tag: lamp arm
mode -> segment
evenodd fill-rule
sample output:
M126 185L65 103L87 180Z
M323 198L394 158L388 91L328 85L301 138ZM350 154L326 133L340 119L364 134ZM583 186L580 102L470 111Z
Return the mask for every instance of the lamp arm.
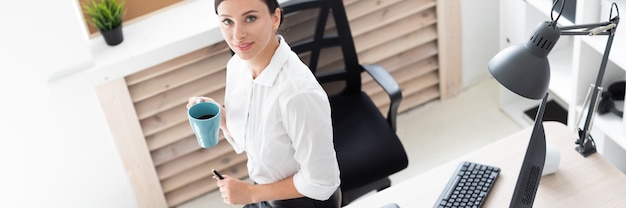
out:
M610 21L601 23L589 24L573 25L569 26L559 27L561 35L591 35L589 36L596 35L610 35L615 32L615 28L616 28L619 21L619 17L615 17ZM585 29L581 31L580 29ZM579 31L572 31L577 30Z
M584 24L565 26L560 27L558 28L562 30L561 31L573 30L582 29L592 29L598 27L607 26L615 22L611 21L606 21L608 22L594 23L588 24Z
M561 35L575 36L578 35L590 35L590 32L588 31L561 31ZM594 35L610 35L611 32L607 31L602 32L593 34Z
M590 98L590 103L588 107L585 123L583 129L579 129L579 138L576 142L577 145L576 150L585 157L592 153L596 152L595 144L590 134L591 126L595 113L598 100L597 99L600 92L601 94L601 86L609 56L613 41L614 37L614 31L611 31L609 35L605 49L603 55L600 67L592 94Z

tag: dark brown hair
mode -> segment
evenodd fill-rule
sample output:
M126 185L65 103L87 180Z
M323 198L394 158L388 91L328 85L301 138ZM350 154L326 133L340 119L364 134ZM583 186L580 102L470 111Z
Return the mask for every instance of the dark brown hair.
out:
M280 9L280 6L277 0L260 0L263 1L267 6L270 14L274 14L274 13L277 7L278 8ZM215 0L214 3L215 14L218 14L217 9L217 7L225 0ZM283 19L282 10L281 11L280 23L282 24Z

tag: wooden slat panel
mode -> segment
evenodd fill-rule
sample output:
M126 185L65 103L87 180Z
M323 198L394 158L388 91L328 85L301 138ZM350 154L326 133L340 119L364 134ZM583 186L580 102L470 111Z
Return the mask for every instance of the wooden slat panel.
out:
M347 7L349 5L357 2L361 0L343 0L344 5Z
M437 45L435 41L431 41L415 47L404 51L380 51L388 56L385 60L380 60L376 62L367 62L370 63L376 63L384 67L388 72L392 73L396 70L404 66L397 66L398 64L407 65L413 63L412 61L416 60L417 61L423 58L439 54ZM331 63L321 63L319 71L326 71L332 69L343 68L343 63L341 59L339 59ZM362 81L366 82L372 78L368 75L363 75L364 80ZM333 53L328 53L334 55L340 55ZM360 61L363 63L365 61Z
M212 56L214 54L223 52L224 50L228 50L228 46L225 42L221 42L214 45L203 48L182 56L176 58L161 64L149 68L130 75L125 78L128 86L131 86L144 81L148 80L152 78L190 64L202 59Z
M417 62L437 56L438 52L437 46L435 42L430 42L428 43L403 52L398 54L397 55L378 62L378 64L393 74L396 71L402 68L407 67L416 63ZM362 78L363 82L367 82L373 78L367 74Z
M349 21L362 17L362 16L370 14L378 10L384 9L384 8L397 2L402 1L400 0L387 0L383 1L379 0L360 0L362 1L355 2L349 5L344 5L345 8L347 12L347 16Z
M434 24L436 21L432 2L429 4L419 8L422 13L412 12L403 12L406 14L413 15L408 18L403 18L390 24L385 24L380 28L370 28L370 31L366 31L358 27L353 27L353 30L360 30L363 35L354 37L357 53L362 53L368 50L378 50L374 48L374 46L386 44L389 42L402 36L423 28L428 28L434 31L430 33L426 32L425 33L433 35L426 36L425 40L431 40L436 39L436 33L434 30ZM340 64L341 58L340 51L336 50L329 50L324 52L320 61L319 66L322 69L326 68L331 65L336 66ZM396 50L388 51L388 50L383 53L390 54L400 53L403 50ZM303 31L296 28L286 33L290 35L296 34L291 31ZM365 22L361 25L372 25L372 22ZM308 56L302 56L302 60L308 60ZM309 25L299 25L302 27L313 27ZM370 21L372 18L365 18L365 21ZM291 42L297 40L297 39L287 39ZM406 7L407 5L402 4L401 6ZM427 8L432 8L429 10L423 10ZM365 62L368 63L376 63L374 62Z
M154 164L157 166L170 161L179 157L200 149L201 148L198 144L195 135L191 135L191 136L184 138L162 148L152 151L151 152Z
M173 207L181 204L182 203L211 191L217 189L215 183L215 179L210 177L206 177L193 183L171 192L166 194L166 198L168 203L168 206ZM246 164L247 163L243 162L222 172L231 176L231 177L242 178L247 177Z
M391 74L398 84L409 80L416 79L421 76L428 73L438 69L437 56L432 56L428 58L420 61L415 60L411 63L405 67L398 69L394 69ZM372 78L364 73L365 78L363 78L362 90L366 91L379 93L378 92L383 90Z
M436 71L431 71L431 72L422 76L418 76L415 78L399 83L401 88L408 90L403 90L403 97L407 97L413 95L411 94L420 93L429 88L438 88L438 78ZM379 110L383 115L386 115L390 104L388 97L381 89L380 91L372 92L367 91L368 95L372 98ZM404 98L401 105L407 105ZM423 103L410 103L414 106ZM431 99L425 99L422 101L427 101ZM400 108L398 112L402 112ZM408 108L404 108L405 110Z
M155 166L157 166L173 160L179 157L200 149L201 148L197 143L195 136L190 136L172 143L172 144L151 152L151 155Z
M439 56L441 65L440 75L441 79L440 91L443 99L452 97L460 93L462 86L462 52L461 48L462 44L462 33L460 32L461 24L461 11L460 0L437 0L438 7L437 12L439 13L438 28L440 53L445 55Z
M218 73L224 70L227 62L231 56L229 52L222 52L190 64L179 68L175 71L169 72L129 87L130 92L134 102L138 102L188 83L198 79L202 77L209 76L214 73Z
M137 111L137 115L141 120L171 108L176 107L182 103L186 103L189 97L194 96L219 93L223 91L225 87L225 71L223 70L208 76L206 76L185 85L157 95L135 104ZM223 99L223 93L212 98L218 100Z
M228 142L221 141L216 146L209 149L201 149L177 158L169 162L156 167L157 173L160 180L163 180L173 176L212 159L234 151Z
M144 119L140 121L144 135L151 135L177 125L187 119L186 114L187 109L184 105L180 105L175 108L162 112L157 115Z
M139 118L143 119L174 107L179 106L182 102L186 103L189 97L199 95L199 93L205 94L208 92L218 91L225 88L225 81L226 73L224 69L209 75L201 77L198 79L185 84L184 87L178 87L162 92L146 99L135 104Z
M413 65L404 68L396 71L392 74L397 83L402 83L417 79L419 77L434 71L438 69L437 56L433 56L428 59L423 60L418 62ZM373 93L384 93L383 89L370 77L366 82L364 82L362 87L365 91Z
M439 83L437 71L435 70L430 70L430 72L420 76L411 75L415 78L409 79L404 79L407 80L403 82L399 82L400 86L403 90L403 94L410 94L417 91L424 89L430 86L436 85ZM367 89L367 93L376 104L379 107L388 105L390 101L387 94L380 88ZM383 115L387 115L386 114L385 110L380 112L385 112ZM408 70L402 70L405 71L410 71ZM426 69L424 70L428 70L430 69Z
M432 42L427 44L419 46L399 54L396 56L380 61L378 64L384 68L397 79L402 79L403 76L395 75L394 74L401 69L407 67L415 66L419 68L421 66L416 66L416 64L427 59L429 60L429 64L434 65L438 65L437 60L437 48L436 43ZM373 78L369 74L363 73L362 76L362 83L368 83L373 81Z
M435 1L413 0L405 0L381 9L372 12L364 16L351 20L350 23L353 37L359 36L366 32L377 30L381 27L404 19L410 19L410 16L418 13L422 13L428 10L433 10L435 7ZM416 21L410 28L414 28L420 24Z
M124 79L120 78L96 87L96 91L103 110L123 163L125 171L128 173L129 180L134 189L134 193L139 207L151 207L160 208L166 206L166 202L162 192L161 186L158 181L155 169L151 159L135 112L133 108L131 99Z
M301 25L313 25L319 11L319 10L315 9L312 9L308 10L296 13L292 13L284 16L284 19L282 25L281 23L281 27L289 28L298 27Z
M407 35L395 39L391 39L387 42L369 50L359 52L359 58L360 62L365 64L370 63L378 63L388 58L392 58L415 47L425 44L435 44L434 40L436 40L436 32L434 26L432 26L424 29L415 31ZM331 49L324 49L319 62L319 71L323 71L330 69L340 68L343 66L341 53L339 50ZM306 60L307 56L302 59Z
M412 93L420 91L427 88L431 86L434 86L439 83L439 80L438 71L432 71L422 76L419 76L419 78L401 83L401 88L405 89L406 94L412 94Z
M391 40L384 44L382 44L377 47L359 53L359 60L363 63L376 63L389 57L394 56L397 54L420 45L433 41L437 40L437 34L436 27L433 25L423 29L413 32L401 37Z
M404 112L416 107L424 104L428 102L436 99L440 97L440 92L439 94L438 86L433 86L426 89L421 90L421 91L404 96L403 100L399 107L399 112Z
M399 112L402 112L407 109L419 105L436 98L439 97L438 86L439 81L436 71L428 74L424 76L420 76L418 79L406 82L400 83L401 88L408 89L403 91L403 100L399 108ZM420 99L413 100L407 99L413 97L417 94ZM372 96L377 97L377 94ZM383 107L388 108L387 106L381 106Z
M388 6L393 5L398 2L408 2L394 7L405 7L418 2L416 0L406 1L398 0L388 1L363 0L361 1L350 1L354 4L347 4L347 0L343 2L346 7L348 18L351 23L351 27L353 35L377 29L378 26L398 20L408 15L413 14L432 6L420 4L419 10L415 10L415 5L409 6L412 10L408 12L402 11L396 13L395 8L391 11L384 10L382 9ZM318 10L309 10L302 13L287 15L285 21L281 26L282 30L281 33L291 42L304 39L306 37L310 37L310 32L314 27ZM365 15L369 16L373 13L383 17L378 17L386 21L381 22L380 20L369 22L373 18L367 18L362 20L358 23L369 26L365 28L361 28L352 24ZM326 33L329 34L334 33L334 24L331 14L326 26ZM384 15L387 13L393 13L393 15ZM372 27L372 25L377 26L377 27Z
M408 17L386 25L375 30L370 31L362 34L354 38L355 46L359 52L360 51L370 50L376 46L385 44L391 40L399 38L403 36L411 33L415 30L418 30L435 24L436 22L434 9L430 9L423 12L414 14Z
M173 160L182 156L201 149L197 142L195 135L193 135L178 141L164 147L151 152L154 164L157 166ZM221 132L219 137L218 142L226 142Z
M191 93L187 93L186 92L187 96L181 96L180 101L185 102L177 106L161 112L157 115L141 120L141 125L145 136L149 136L156 133L177 125L182 122L187 122L187 116L186 114L187 110L185 106L188 98L192 96L198 96L205 95L213 98L218 102L222 103L223 101L224 90L223 88L218 91L214 91L209 94L200 94L203 92L199 91L194 91L194 89L186 88ZM181 94L175 94L179 96ZM199 92L197 93L193 93L194 92Z
M182 139L193 135L189 122L181 122L174 126L155 133L155 134L146 137L146 141L148 145L149 150L152 151L163 147Z
M418 106L425 104L440 97L440 94L438 89L438 85L435 85L419 91L408 95L403 95L403 99L398 109L398 113L402 113L407 111ZM382 114L386 115L389 107L389 103L385 103L383 104L376 104Z
M308 11L304 11L303 14L292 14L285 16L286 20L281 27L285 28L283 31L286 37L292 37L287 40L301 40L308 35L294 35L299 34L310 33L311 29L314 28L316 18L318 10L310 10ZM359 1L344 1L344 3L347 13L348 20L351 22L366 15L370 15L378 10L381 10L388 6L392 5L398 2L402 2L402 0L388 0L384 1L372 0L363 0ZM326 33L333 33L334 23L330 15L326 26L327 30ZM392 16L403 16L399 13ZM350 28L354 31L354 26ZM292 23L291 19L295 19ZM299 31L305 31L303 32L297 32Z
M215 159L199 165L179 174L164 180L161 182L164 192L167 193L171 192L176 189L180 188L203 178L212 176L211 169L222 170L226 170L230 167L237 164L247 161L247 156L244 154L236 154L235 152L231 152L227 154Z

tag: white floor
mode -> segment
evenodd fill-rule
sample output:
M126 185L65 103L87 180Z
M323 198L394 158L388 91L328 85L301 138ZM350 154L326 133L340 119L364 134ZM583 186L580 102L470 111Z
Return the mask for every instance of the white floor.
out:
M447 161L520 130L523 128L501 111L498 105L498 83L492 79L488 79L467 89L455 97L445 100L436 100L403 113L398 118L398 127L397 132L403 143L409 156L409 166L404 170L391 176L392 184L400 183L404 180ZM177 208L215 208L242 207L225 205L218 194L214 192L190 201Z

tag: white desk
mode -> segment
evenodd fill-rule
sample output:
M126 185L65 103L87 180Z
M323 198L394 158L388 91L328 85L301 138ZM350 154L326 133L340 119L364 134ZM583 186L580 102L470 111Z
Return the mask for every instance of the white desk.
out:
M557 146L561 152L561 160L559 168L556 173L542 177L533 207L626 207L626 176L598 153L584 158L574 150L576 134L561 123L553 122L544 122L547 143ZM502 170L483 207L508 207L530 136L531 129L528 128L482 148L400 183L396 184L382 191L358 200L347 206L349 208L366 208L371 207L378 208L390 203L396 203L402 208L411 208L432 207L459 163L464 160L500 167Z

